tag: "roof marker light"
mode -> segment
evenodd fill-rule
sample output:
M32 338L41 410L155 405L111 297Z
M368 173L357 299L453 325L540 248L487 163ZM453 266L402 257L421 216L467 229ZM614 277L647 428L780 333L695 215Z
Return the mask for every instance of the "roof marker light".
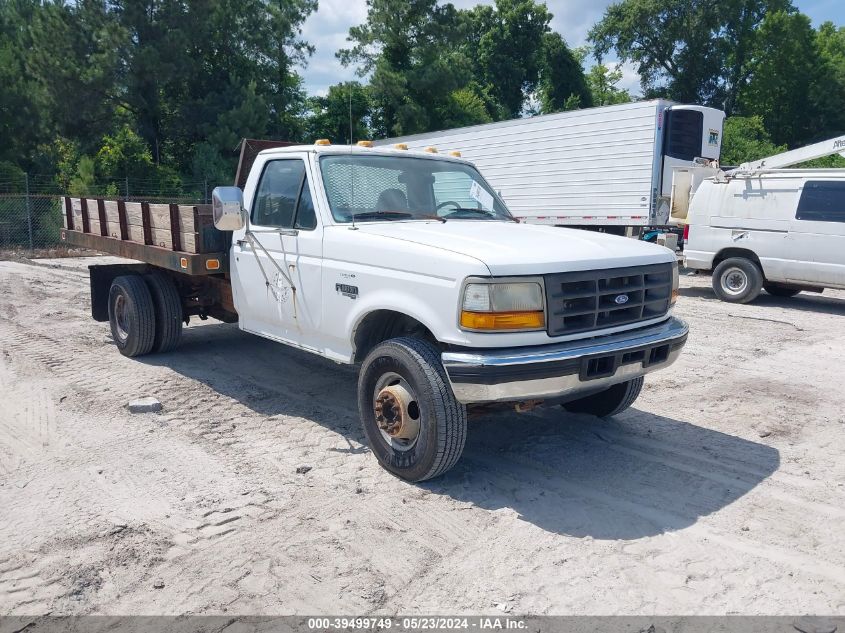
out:
M408 145L405 143L398 143L394 145L394 148L398 150L408 150Z
M449 155L455 157L460 157L462 156L460 151L454 150L449 152Z
M357 142L357 146L367 148L372 148L374 145L373 141L369 140L360 140Z
M438 153L438 151L436 147L430 146L424 149L425 152L430 153Z
M329 139L317 139L314 144L317 146L326 146L331 145L331 143Z

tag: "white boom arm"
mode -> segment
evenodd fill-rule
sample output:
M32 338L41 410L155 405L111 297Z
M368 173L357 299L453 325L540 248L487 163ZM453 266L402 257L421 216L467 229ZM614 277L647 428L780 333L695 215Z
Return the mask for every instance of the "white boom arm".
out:
M768 157L759 160L741 164L738 168L727 173L746 172L753 172L765 169L777 169L839 153L845 157L845 135Z

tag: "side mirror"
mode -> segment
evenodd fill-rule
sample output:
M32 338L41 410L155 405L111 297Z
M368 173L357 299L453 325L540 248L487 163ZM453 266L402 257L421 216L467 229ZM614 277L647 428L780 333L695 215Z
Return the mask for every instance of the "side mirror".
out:
M243 202L243 193L239 187L215 187L212 193L212 206L214 226L219 230L224 231L234 231L243 228L245 224L245 212Z

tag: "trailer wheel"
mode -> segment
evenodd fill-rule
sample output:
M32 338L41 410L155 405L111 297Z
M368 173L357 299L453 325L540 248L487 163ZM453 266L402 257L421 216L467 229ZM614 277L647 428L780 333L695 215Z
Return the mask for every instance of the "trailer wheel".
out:
M754 300L759 296L763 283L763 275L758 265L748 259L741 257L727 259L718 264L713 272L712 279L712 286L718 298L726 302L739 303L747 303Z
M778 297L793 297L800 293L803 289L774 283L764 283L763 287L768 294Z
M121 354L130 357L140 356L148 353L152 350L155 338L155 314L152 296L142 277L138 275L117 276L113 281L110 290L108 308L112 337Z
M645 379L641 376L634 379L614 385L609 388L582 398L568 402L562 405L565 410L572 413L581 413L593 415L599 417L607 417L616 415L629 408L639 396Z
M181 299L175 284L171 278L159 272L152 272L143 276L152 297L155 315L155 337L152 352L168 352L176 348L181 340L183 315Z
M408 337L389 339L376 346L365 358L359 373L358 398L360 418L371 449L381 465L395 475L408 481L417 482L439 476L454 466L463 451L467 427L465 406L457 402L446 377L437 348L427 341Z

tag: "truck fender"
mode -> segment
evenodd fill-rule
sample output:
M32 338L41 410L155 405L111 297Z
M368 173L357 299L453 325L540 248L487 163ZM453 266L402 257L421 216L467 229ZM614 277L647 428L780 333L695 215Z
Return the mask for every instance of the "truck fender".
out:
M91 299L91 309L93 320L100 322L105 322L109 320L108 307L111 285L115 278L123 275L140 274L146 273L151 268L146 264L110 264L108 265L89 265L89 272Z
M394 289L379 291L367 296L365 300L356 303L355 309L347 315L345 330L348 334L348 339L352 348L353 358L356 354L355 345L356 336L360 327L367 317L376 311L388 311L398 313L410 318L420 323L438 340L438 317L434 310L418 297L408 293L397 294Z

